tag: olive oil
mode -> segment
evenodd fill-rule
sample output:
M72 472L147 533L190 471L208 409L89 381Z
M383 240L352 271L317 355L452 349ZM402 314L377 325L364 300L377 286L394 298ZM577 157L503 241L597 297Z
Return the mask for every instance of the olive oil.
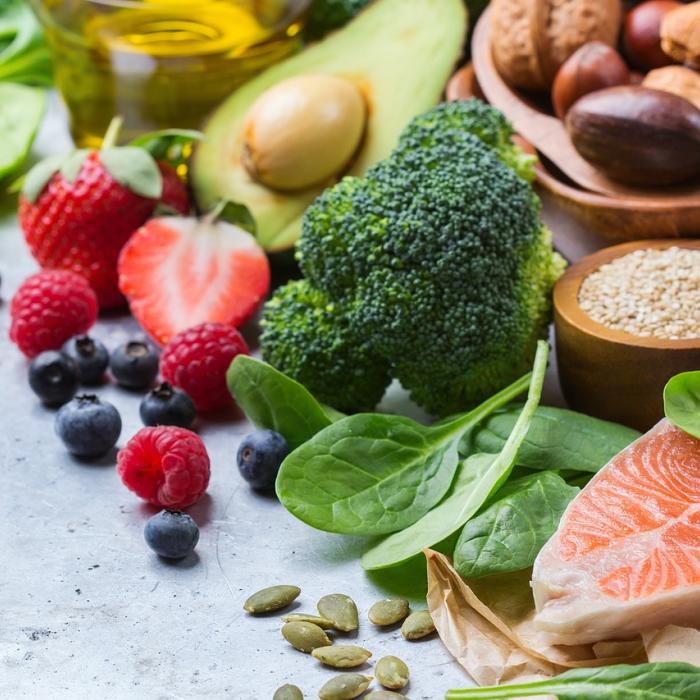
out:
M56 82L70 113L73 138L81 146L98 145L113 115L120 114L124 119L123 139L128 139L146 131L172 127L198 128L210 110L250 77L296 50L307 1L264 0L35 0L34 4L44 25L54 54Z

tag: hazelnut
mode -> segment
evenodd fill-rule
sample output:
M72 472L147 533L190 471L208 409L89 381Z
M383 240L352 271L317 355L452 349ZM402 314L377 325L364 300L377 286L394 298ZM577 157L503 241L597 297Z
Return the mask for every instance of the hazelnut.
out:
M672 59L662 50L660 33L663 18L671 11L682 6L680 2L673 0L650 0L639 5L630 11L626 17L623 38L625 53L634 66L644 71L672 64Z
M554 81L552 92L552 101L556 115L562 120L571 106L581 97L597 90L629 83L630 79L629 71L623 59L615 49L598 41L586 44L580 48L562 65Z
M700 69L700 2L694 2L688 5L678 7L667 14L662 21L661 30L661 44L664 52L676 61L687 65L692 68Z
M670 92L686 99L700 109L700 73L683 66L668 66L649 72L644 80L643 85L648 88Z
M343 172L355 153L363 137L367 116L366 104L360 90L351 81L333 75L310 74L284 80L263 93L251 107L245 122L242 160L251 177L270 188L285 191L301 190L324 182Z
M545 90L550 87L561 65L579 48L588 42L597 40L611 46L616 45L622 20L622 5L620 0L491 0L492 46L494 61L499 73L510 85L527 90Z

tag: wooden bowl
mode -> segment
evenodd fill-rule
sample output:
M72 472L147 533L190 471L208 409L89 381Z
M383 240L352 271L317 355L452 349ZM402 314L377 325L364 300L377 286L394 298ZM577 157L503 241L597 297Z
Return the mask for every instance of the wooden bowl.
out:
M486 10L478 22L472 41L472 67L467 68L464 75L456 75L448 87L448 96L453 98L484 95L487 100L506 114L520 135L535 147L542 159L536 168L538 185L569 213L591 229L615 241L645 238L675 237L700 235L700 186L697 182L682 186L652 189L627 186L610 180L578 155L562 122L550 113L547 106L537 99L515 91L501 78L494 64L491 51L490 10Z
M578 295L583 280L602 265L633 251L645 248L663 249L675 246L700 250L700 240L671 240L665 239L632 242L604 249L579 261L566 271L554 288L554 308L557 360L562 390L569 405L576 410L646 431L663 417L662 391L667 381L677 373L700 369L700 338L687 340L666 340L648 337L640 337L621 331L611 329L591 319L579 306Z

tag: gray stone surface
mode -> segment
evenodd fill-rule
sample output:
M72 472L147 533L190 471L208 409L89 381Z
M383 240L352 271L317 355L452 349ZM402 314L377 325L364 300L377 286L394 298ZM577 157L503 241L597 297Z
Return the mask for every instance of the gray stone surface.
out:
M78 463L67 455L53 432L53 412L40 406L26 385L26 362L8 339L9 300L21 280L36 269L15 222L13 199L0 198L0 273L2 277L0 323L0 698L18 700L23 698L88 699L235 698L239 700L268 700L279 685L294 681L310 699L333 673L283 642L278 617L250 618L241 608L248 593L273 583L294 583L304 589L295 609L314 612L316 600L323 594L342 591L356 598L362 614L361 630L351 638L374 652L374 660L390 653L403 657L413 671L408 693L412 700L441 698L448 688L469 685L469 680L436 638L411 644L403 640L398 629L376 632L365 617L369 606L390 589L411 593L411 576L392 582L385 577L367 578L358 563L363 541L318 533L291 517L275 500L252 494L238 477L235 462L236 445L249 426L237 416L199 425L212 459L212 479L208 495L190 511L202 528L196 555L179 564L166 564L150 552L143 541L142 528L152 510L124 488L115 472L113 456L98 463ZM125 421L120 446L139 429L138 397L107 385L98 394L117 405ZM69 148L58 106L54 104L35 151L44 154ZM127 317L99 321L96 334L112 347L126 339L137 328Z

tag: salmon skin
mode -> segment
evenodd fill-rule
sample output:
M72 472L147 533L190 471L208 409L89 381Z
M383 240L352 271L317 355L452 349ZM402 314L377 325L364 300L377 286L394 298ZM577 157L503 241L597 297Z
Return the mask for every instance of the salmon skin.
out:
M535 622L553 644L579 644L611 639L631 639L642 631L667 625L700 626L700 442L664 419L608 463L567 507L557 531L540 552L534 565L532 584L536 607Z

